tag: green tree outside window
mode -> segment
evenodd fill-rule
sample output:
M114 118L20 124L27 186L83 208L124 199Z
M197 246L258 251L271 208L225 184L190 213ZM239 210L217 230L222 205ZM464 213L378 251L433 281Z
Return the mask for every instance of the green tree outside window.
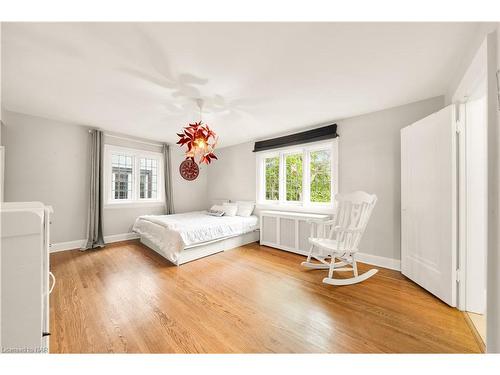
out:
M278 156L274 157L265 159L265 200L279 200L279 157Z
M310 152L310 201L318 203L329 203L331 200L331 167L330 152L326 150L319 151L314 151Z

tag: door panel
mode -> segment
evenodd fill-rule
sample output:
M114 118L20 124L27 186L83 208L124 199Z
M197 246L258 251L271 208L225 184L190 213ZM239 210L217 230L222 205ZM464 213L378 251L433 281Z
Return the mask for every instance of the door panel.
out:
M455 106L449 106L401 130L401 179L402 252L401 257L402 273L450 305L456 306L457 213L457 174L455 116Z

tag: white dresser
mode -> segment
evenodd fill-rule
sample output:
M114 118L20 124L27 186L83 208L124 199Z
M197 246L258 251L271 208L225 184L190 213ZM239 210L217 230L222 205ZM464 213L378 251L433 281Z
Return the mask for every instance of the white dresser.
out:
M41 353L48 352L49 316L49 291L54 285L55 280L49 271L49 232L51 207L45 206L39 202L23 202L19 203L0 203L1 225L1 245L0 249L1 263L1 290L0 345L3 353Z
M260 212L260 244L304 255L307 255L309 250L308 239L311 235L311 225L306 221L311 219L323 221L327 221L330 216L326 214L316 214L281 211L268 210Z

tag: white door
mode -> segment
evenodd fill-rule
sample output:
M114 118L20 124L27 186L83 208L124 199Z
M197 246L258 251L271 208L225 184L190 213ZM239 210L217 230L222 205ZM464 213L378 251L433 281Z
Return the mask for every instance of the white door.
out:
M402 175L401 188L402 241L401 264L403 274L435 295L451 306L456 306L457 222L457 162L455 112L455 106L449 106L401 130L401 171Z

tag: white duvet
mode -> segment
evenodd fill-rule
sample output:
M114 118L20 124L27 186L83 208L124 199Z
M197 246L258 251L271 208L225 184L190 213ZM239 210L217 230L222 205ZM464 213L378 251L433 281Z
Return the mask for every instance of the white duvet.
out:
M208 215L205 211L168 215L145 215L137 218L132 230L153 243L167 259L175 263L181 251L187 248L224 238L236 236L253 231L258 228L258 220L257 216L252 216L246 217L236 216L232 217L228 216L216 217Z

